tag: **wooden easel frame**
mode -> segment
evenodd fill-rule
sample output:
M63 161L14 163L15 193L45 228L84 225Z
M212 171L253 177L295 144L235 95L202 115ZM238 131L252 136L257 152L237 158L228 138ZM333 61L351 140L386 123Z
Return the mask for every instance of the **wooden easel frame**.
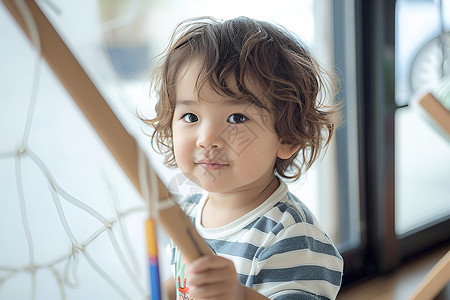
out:
M135 138L128 133L107 103L102 95L61 38L40 8L33 0L23 0L32 17L39 35L42 55L97 133L138 191L142 194L142 189L139 182L138 163L138 154L139 146ZM177 204L159 211L159 221L180 249L187 262L191 262L199 256L212 253L211 249L200 236L191 222ZM24 18L21 14L16 1L12 0L1 0L28 37L31 40ZM156 178L158 182L159 200L169 199L171 195L160 179Z

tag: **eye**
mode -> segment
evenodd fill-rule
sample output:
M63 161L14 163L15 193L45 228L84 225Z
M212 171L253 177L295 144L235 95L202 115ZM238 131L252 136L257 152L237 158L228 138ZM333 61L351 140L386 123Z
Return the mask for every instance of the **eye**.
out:
M241 114L235 113L237 114L233 114L228 117L227 122L235 124L242 123L248 120L249 119L245 116Z
M198 121L198 117L195 114L191 113L187 113L185 114L180 118L189 123L193 123Z

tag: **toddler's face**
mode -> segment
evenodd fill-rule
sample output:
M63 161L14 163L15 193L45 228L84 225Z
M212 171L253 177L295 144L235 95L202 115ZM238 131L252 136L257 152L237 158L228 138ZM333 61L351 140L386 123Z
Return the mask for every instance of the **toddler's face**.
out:
M176 92L176 103L172 125L174 151L177 164L182 172L207 191L221 193L231 193L253 188L262 183L266 183L272 178L275 162L280 150L280 139L274 130L273 121L262 114L263 110L246 101L225 97L218 94L206 83L200 91L201 100L198 99L195 87L199 72L198 64L191 64L180 71Z

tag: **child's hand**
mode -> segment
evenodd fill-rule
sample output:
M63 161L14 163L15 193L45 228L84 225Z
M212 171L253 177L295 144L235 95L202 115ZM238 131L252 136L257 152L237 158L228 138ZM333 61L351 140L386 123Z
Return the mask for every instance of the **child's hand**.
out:
M212 299L216 300L223 299L244 299L244 287L239 283L237 274L233 262L223 257L212 255L206 255L197 259L190 264L188 271L191 276L189 280L190 290L190 297L201 299Z

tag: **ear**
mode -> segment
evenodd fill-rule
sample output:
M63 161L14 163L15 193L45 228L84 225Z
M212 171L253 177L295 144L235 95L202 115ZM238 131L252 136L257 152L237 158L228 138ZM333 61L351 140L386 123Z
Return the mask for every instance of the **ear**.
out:
M299 150L301 146L300 144L296 145L288 144L280 144L278 149L277 152L277 157L281 159L289 159L295 152Z

